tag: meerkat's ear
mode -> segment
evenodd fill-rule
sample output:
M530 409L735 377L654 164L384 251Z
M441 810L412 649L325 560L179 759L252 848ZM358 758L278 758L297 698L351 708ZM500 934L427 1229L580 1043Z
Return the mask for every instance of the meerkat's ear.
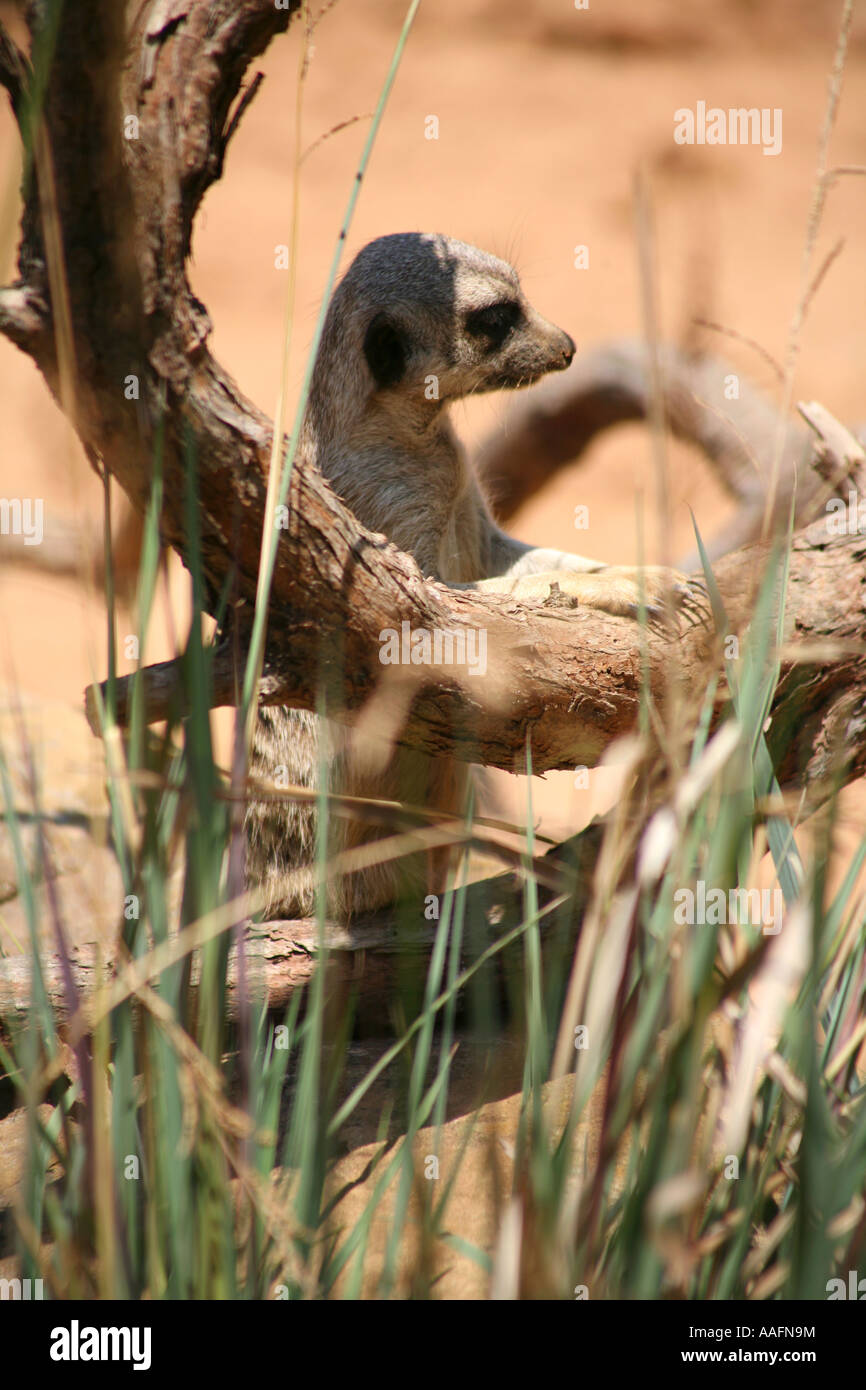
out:
M384 313L378 313L371 322L364 338L363 349L366 360L378 387L382 389L398 384L404 375L408 353L408 343L402 330Z

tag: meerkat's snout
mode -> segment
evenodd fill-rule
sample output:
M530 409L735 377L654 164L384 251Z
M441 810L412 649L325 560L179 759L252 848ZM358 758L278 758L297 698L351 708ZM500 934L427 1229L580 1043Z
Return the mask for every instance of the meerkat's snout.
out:
M563 360L562 365L563 369L567 368L571 363L577 350L576 345L574 341L568 333L562 333L565 341L562 351L562 356Z
M551 370L566 370L571 363L577 350L575 342L568 333L562 330L556 330L558 341L554 349L554 359Z
M519 319L497 353L488 361L489 375L479 389L514 389L531 384L550 372L566 370L574 358L576 346L570 335L544 319L525 303Z
M564 370L571 364L577 349L574 341L569 334L544 318L531 308L526 309L527 329L530 339L538 343L546 359L542 372Z

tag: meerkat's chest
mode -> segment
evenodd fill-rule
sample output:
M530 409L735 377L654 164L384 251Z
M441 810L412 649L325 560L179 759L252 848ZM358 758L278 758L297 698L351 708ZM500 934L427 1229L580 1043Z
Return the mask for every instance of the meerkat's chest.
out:
M419 433L404 428L402 434L393 420L373 412L354 428L349 439L317 450L317 464L365 527L384 534L415 559L423 573L451 583L468 583L486 575L485 528L486 511L476 480L446 417L435 428Z
M446 516L439 539L437 573L442 580L449 583L466 583L484 577L483 537L479 509L472 498L466 498L462 504L457 506Z

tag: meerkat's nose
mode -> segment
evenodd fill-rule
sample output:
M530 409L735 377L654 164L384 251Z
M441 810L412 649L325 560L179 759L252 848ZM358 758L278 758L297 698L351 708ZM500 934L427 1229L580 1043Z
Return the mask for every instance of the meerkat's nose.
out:
M562 353L565 368L569 366L576 352L576 345L573 339L567 333L563 333L564 343Z

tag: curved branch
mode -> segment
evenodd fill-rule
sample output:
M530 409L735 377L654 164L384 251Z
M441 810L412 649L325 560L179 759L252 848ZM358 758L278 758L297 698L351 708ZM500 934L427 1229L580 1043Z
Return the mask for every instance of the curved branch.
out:
M651 377L647 347L643 343L623 340L578 355L569 370L512 403L501 424L480 446L475 461L496 503L498 515L506 520L562 466L576 460L601 431L620 423L651 418ZM673 435L699 447L725 487L742 504L739 514L709 545L713 559L755 539L760 532L776 442L778 413L773 404L720 357L689 355L672 346L663 346L659 354L665 416ZM786 526L792 497L796 496L797 521L807 522L825 498L811 467L814 457L809 434L795 422L790 421L783 447L774 521ZM682 562L686 570L698 565L695 554Z

